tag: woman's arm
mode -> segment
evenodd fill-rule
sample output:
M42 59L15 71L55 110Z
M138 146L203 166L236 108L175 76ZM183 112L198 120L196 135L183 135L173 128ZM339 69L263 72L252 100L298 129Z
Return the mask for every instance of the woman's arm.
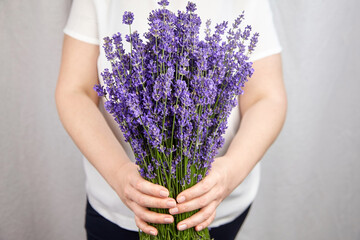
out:
M214 220L216 208L245 178L251 171L256 164L263 156L267 150L275 140L280 132L284 123L287 109L287 98L282 76L281 59L280 53L256 61L253 66L255 71L252 77L246 85L245 89L245 94L239 97L239 105L242 118L239 128L226 153L223 157L215 159L212 169L207 177L206 177L195 186L180 193L177 198L178 204L176 208L170 209L170 213L175 214L191 211L197 209L201 209L198 213L178 224L178 228L182 230L189 228L194 227L199 231L207 226Z
M93 85L98 84L97 64L97 60L99 53L99 45L88 44L65 35L64 39L61 66L55 95L58 112L62 124L77 146L84 155L117 193L121 199L135 214L135 219L139 228L146 233L156 235L158 230L144 222L159 223L172 223L173 217L167 214L159 214L148 210L147 207L166 208L173 207L177 204L174 199L168 198L169 193L167 189L144 180L139 174L136 165L130 161L124 150L111 130L98 108L98 97L96 93L93 89Z

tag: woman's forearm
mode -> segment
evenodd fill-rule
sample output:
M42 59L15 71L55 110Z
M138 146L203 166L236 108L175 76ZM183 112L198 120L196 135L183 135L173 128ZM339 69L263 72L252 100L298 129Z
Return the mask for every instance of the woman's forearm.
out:
M114 185L116 172L124 163L129 162L129 158L109 127L95 103L91 98L87 96L85 92L79 91L75 91L57 90L56 97L57 108L62 124L77 146L84 155L108 182L110 185Z
M279 134L285 121L286 109L286 99L280 99L262 98L251 106L243 115L241 121L238 131L234 137L225 155L227 157L220 163L226 165L231 177L237 181L231 181L234 185L229 187L233 189L241 183L263 156L267 150L275 140Z

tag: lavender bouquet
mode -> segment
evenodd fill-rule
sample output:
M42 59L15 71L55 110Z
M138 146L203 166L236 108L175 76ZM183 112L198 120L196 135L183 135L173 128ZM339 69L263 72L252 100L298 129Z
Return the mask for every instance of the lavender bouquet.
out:
M141 176L151 182L167 187L171 197L175 198L182 191L194 185L207 175L215 156L224 143L223 135L227 127L227 120L233 107L237 105L236 96L243 93L244 84L253 73L252 62L247 61L258 40L259 33L251 34L251 26L246 26L242 31L239 26L244 18L243 13L236 19L225 35L228 22L217 24L214 33L210 30L210 20L206 21L205 40L199 40L201 20L196 13L196 4L189 2L185 11L179 11L175 14L165 8L170 3L166 0L160 0L161 9L153 10L149 15L149 31L144 34L146 42L142 40L137 32L131 32L131 25L135 16L129 11L123 14L123 23L129 25L129 34L125 36L125 41L131 45L131 53L125 53L121 34L117 33L111 37L105 37L103 46L107 59L111 62L112 70L106 69L102 72L104 85L95 85L98 95L106 98L105 108L112 115L122 131L125 139L132 147ZM140 239L182 239L210 239L208 229L197 232L192 228L181 232L176 229L176 224L192 215L195 211L174 216L175 222L169 225L153 224L158 230L158 236L151 236L140 232ZM167 209L150 209L157 212L166 213ZM226 41L221 39L226 36Z

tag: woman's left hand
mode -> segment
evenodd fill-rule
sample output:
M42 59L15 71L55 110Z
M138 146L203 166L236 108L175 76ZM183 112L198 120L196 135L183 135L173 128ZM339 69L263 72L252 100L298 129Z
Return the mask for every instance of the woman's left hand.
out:
M178 223L177 227L180 231L194 227L196 231L200 231L210 225L210 223L214 220L217 206L232 192L237 185L232 176L229 176L229 172L227 169L228 164L221 164L224 162L228 162L227 156L221 156L223 157L216 158L208 175L202 180L192 187L180 193L177 197L177 206L168 210L173 215L200 209L200 211L188 218Z

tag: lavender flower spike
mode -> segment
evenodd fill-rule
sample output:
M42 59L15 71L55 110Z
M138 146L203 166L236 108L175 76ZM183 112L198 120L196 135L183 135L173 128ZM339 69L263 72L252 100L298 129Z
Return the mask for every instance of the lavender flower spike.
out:
M162 0L158 2L158 4L164 7L169 5L169 1L167 0Z
M187 11L192 13L196 11L197 7L196 9L196 4L189 1L186 7L186 9Z
M254 49L255 48L258 41L259 33L255 33L252 37L250 43L249 47L248 45L248 51L250 55Z
M96 84L93 88L97 93L99 97L102 97L106 95L106 92L103 86L99 84Z
M125 11L123 17L123 21L122 21L124 24L131 25L134 19L134 14L131 12Z

